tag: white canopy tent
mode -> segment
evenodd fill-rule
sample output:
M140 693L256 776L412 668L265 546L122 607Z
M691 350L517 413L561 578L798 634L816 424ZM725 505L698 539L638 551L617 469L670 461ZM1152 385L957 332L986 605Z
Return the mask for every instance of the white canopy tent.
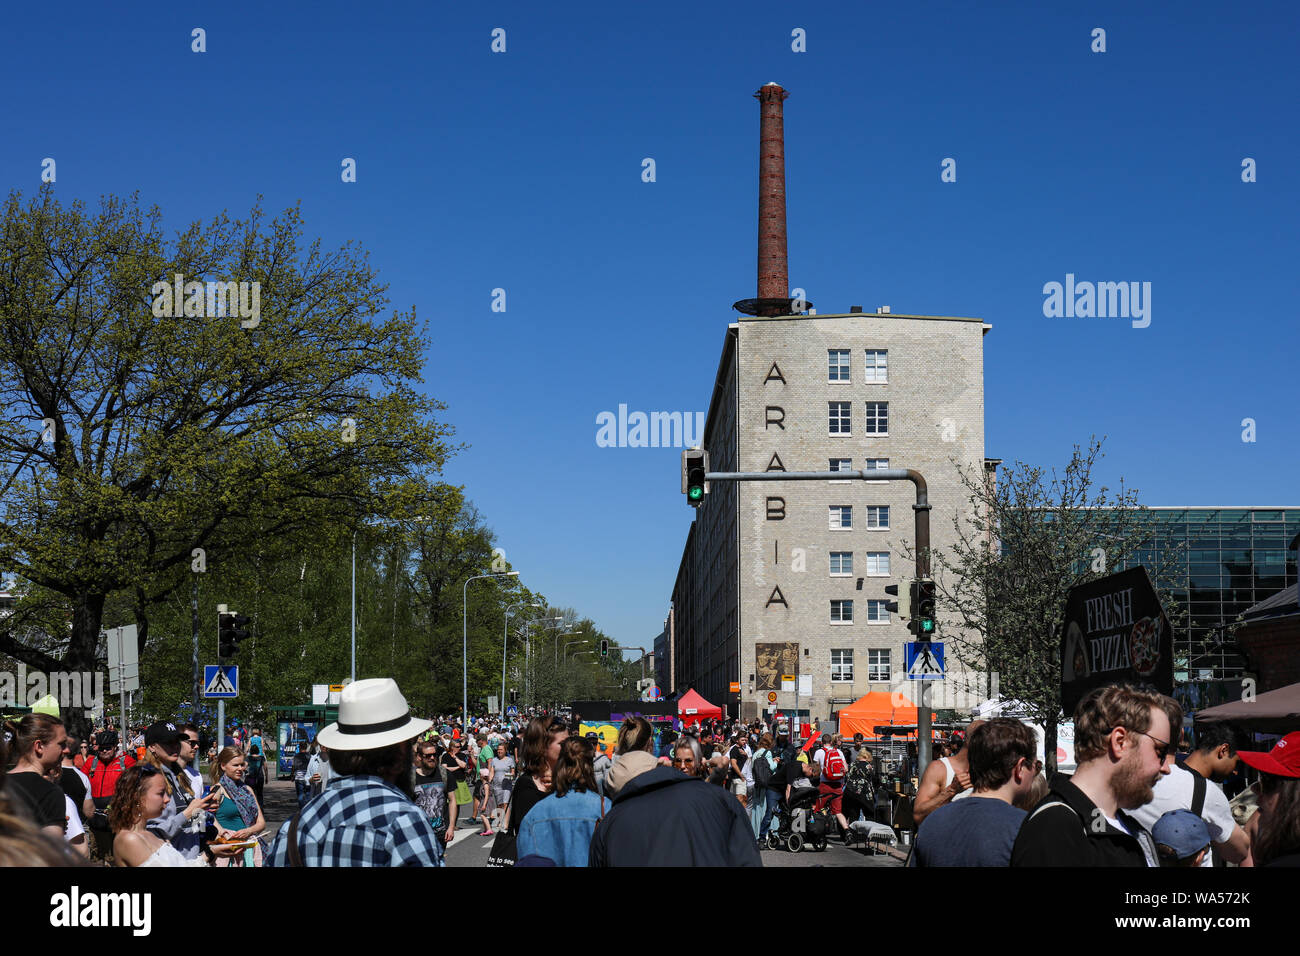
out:
M982 702L972 709L972 719L986 720L992 717L1012 717L1023 721L1033 728L1037 739L1038 757L1046 763L1044 746L1045 742L1045 733L1044 728L1028 719L1028 709L1023 702L998 696ZM1073 743L1074 739L1074 729L1072 721L1063 721L1057 725L1057 770L1071 774L1076 768Z

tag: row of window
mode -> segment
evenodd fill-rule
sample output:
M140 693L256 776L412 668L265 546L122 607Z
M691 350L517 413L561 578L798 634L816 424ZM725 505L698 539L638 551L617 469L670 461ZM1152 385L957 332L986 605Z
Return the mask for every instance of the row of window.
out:
M853 624L854 600L830 600L830 624ZM888 624L891 619L886 600L866 600L867 608L867 622L873 624Z
M830 575L834 577L842 576L847 577L854 575L854 553L850 551L831 551L830 556ZM875 577L890 576L890 552L866 552L866 561L865 576Z
M829 434L833 436L848 437L852 436L851 401L833 401L828 403L829 413ZM888 402L865 402L865 434L881 437L888 437Z
M853 530L853 506L849 505L842 506L829 506L829 530ZM871 530L889 530L889 506L866 506L866 529Z
M865 382L869 384L887 384L888 360L888 350L865 350ZM851 350L828 350L828 381L833 383L851 382Z
M829 462L828 471L852 471L853 467L851 458L831 458ZM889 466L889 458L866 458L862 469L867 470L887 470ZM846 479L841 482L836 483L846 483L850 480ZM882 481L872 483L886 483Z
M891 653L889 649L868 649L868 682L889 682L891 678ZM850 649L832 649L831 654L831 682L852 682L854 678L854 651Z

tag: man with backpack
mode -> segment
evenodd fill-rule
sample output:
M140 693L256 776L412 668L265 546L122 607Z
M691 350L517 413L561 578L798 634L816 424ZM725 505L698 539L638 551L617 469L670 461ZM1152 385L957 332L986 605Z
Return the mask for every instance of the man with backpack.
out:
M817 812L829 806L841 828L842 838L846 847L852 843L852 832L842 809L842 801L847 765L843 752L836 741L832 741L830 734L823 734L820 748L812 758L821 769L819 787L819 798L813 809Z

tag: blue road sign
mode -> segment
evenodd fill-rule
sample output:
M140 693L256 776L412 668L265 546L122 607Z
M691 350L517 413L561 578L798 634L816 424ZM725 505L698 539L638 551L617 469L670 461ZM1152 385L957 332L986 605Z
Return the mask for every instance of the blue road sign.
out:
M513 717L518 715L518 707L512 704L507 707L506 712L507 716Z
M238 665L204 665L204 690L203 694L204 698L232 699L238 697Z
M943 680L945 676L944 644L935 642L906 642L905 653L907 676L908 680Z

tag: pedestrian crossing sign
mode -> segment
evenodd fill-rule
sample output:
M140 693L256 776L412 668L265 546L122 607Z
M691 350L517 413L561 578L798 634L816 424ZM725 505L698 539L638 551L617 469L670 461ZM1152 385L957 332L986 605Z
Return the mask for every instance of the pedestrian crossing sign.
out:
M906 642L905 653L908 680L943 680L945 676L944 644L936 642Z
M238 665L204 665L204 690L203 694L204 698L232 699L238 697Z

